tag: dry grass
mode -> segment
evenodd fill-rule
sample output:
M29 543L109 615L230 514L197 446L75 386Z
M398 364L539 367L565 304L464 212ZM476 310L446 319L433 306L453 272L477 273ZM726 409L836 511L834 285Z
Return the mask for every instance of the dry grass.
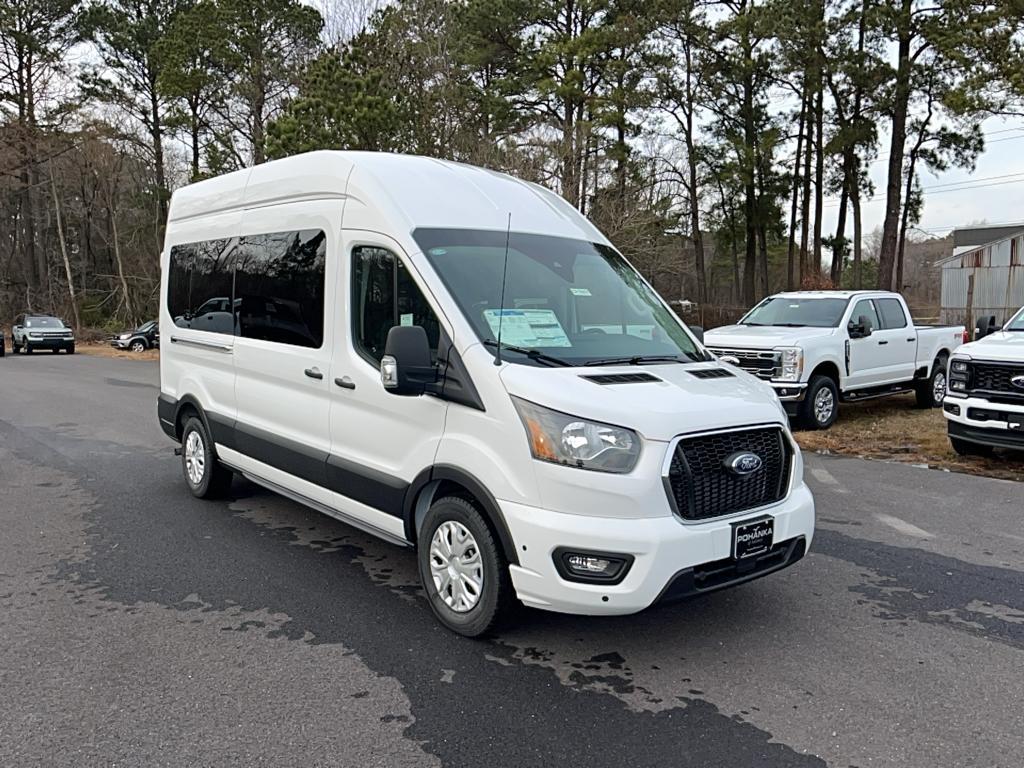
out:
M76 344L76 352L89 355L109 358L113 358L137 360L159 360L159 350L151 349L139 353L118 349L111 346L107 343L99 342L88 342Z
M998 452L992 458L960 457L952 450L947 436L945 420L940 409L916 409L912 394L852 404L842 404L837 423L828 431L802 431L795 434L803 450L898 461L975 474L1024 481L1024 453Z

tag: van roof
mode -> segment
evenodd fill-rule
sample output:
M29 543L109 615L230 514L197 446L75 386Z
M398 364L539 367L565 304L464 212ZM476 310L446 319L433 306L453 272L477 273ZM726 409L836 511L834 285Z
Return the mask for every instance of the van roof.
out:
M346 201L345 228L377 229L383 226L408 232L420 227L504 230L510 223L513 231L541 233L607 243L599 231L568 202L545 188L499 172L455 162L419 156L372 152L323 150L298 155L244 169L182 187L172 195L168 223L282 203L335 197Z

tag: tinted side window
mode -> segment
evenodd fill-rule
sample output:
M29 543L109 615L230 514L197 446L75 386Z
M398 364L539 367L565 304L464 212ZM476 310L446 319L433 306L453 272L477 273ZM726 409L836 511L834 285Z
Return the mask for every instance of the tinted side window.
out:
M890 329L901 328L906 327L907 323L905 313L899 300L891 298L874 300L881 316L883 328Z
M231 261L233 249L229 240L220 239L172 246L168 278L168 310L178 327L228 334L233 333L231 306L233 271Z
M864 299L857 302L851 316L851 322L858 322L860 316L866 316L871 323L872 329L876 330L880 328L879 320L872 301L868 299Z
M318 349L323 344L323 333L326 236L322 230L304 230L247 236L240 239L235 264L234 308L236 316L235 332L238 336Z
M440 327L436 317L405 267L391 252L382 248L362 246L353 249L352 274L352 307L353 337L358 351L378 364L383 355L388 332L391 327L398 325L421 325L426 331L430 345L435 354L439 341Z

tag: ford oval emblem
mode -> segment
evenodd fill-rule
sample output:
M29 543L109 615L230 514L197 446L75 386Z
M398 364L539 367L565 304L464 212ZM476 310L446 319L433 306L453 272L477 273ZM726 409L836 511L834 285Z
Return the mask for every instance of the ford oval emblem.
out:
M749 475L759 470L763 465L763 461L760 456L751 452L736 452L725 458L724 463L727 469L736 475L745 476Z
M1011 378L1011 383L1016 387L1020 389L1024 389L1024 375L1019 375Z

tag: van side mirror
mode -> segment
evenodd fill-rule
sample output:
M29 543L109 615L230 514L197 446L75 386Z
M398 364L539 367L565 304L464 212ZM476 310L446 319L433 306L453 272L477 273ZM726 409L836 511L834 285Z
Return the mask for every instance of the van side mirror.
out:
M703 327L699 326L689 326L689 329L699 342L703 344L705 332Z
M417 396L427 391L429 387L437 382L438 374L437 367L431 363L430 348L425 329L421 326L394 326L389 330L385 346L385 352L380 364L381 380L384 387L391 394L406 396Z
M864 338L871 336L873 330L872 323L869 317L864 315L860 315L856 322L850 322L848 325L848 332L851 339Z

